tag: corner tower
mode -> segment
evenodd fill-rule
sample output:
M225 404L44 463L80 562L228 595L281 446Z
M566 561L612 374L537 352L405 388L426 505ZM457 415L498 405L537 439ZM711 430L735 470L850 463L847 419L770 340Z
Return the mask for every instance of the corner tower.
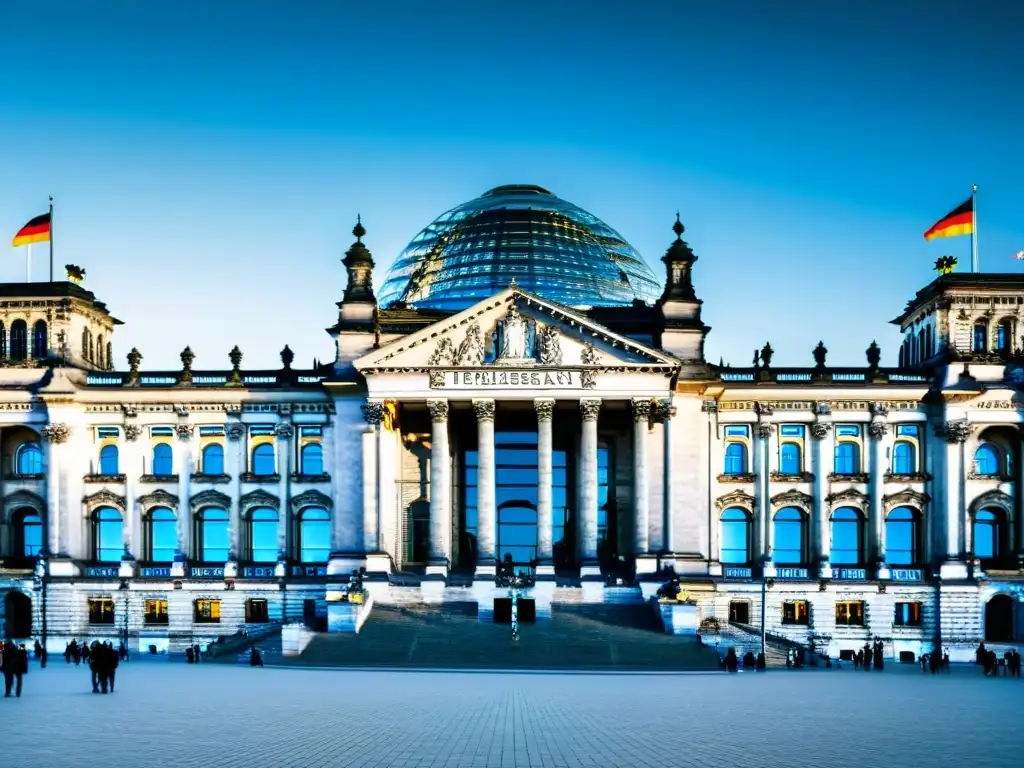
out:
M347 362L364 354L374 347L376 339L375 334L377 310L377 304L373 289L372 272L375 265L371 253L361 239L367 233L361 222L361 217L357 216L357 223L351 232L357 238L346 253L342 262L346 269L348 281L341 301L337 305L339 309L338 324L326 330L336 341L336 368L342 368Z
M659 302L663 323L660 347L689 364L705 364L704 353L704 340L710 328L703 323L701 317L702 301L697 298L692 281L692 267L698 258L687 243L682 238L685 229L677 212L673 230L677 236L662 259L666 267L666 285Z

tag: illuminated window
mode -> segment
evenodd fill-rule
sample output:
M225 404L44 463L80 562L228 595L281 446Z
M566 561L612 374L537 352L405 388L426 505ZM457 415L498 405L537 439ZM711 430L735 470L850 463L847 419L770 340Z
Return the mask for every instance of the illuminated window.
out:
M169 623L168 612L168 601L164 599L146 599L144 607L144 623L147 625L166 625Z
M221 614L221 601L212 599L198 599L194 601L194 623L219 623Z
M245 623L265 623L269 622L268 603L266 599L247 599L245 603Z
M809 613L807 601L799 600L795 601L787 601L782 603L782 623L785 625L798 625L807 626L809 623Z
M896 602L895 607L894 626L920 626L922 622L921 617L921 608L922 604L919 602Z
M113 625L115 620L114 611L114 601L110 598L88 598L88 620L90 624L99 625Z
M835 603L835 625L854 626L864 626L864 605L863 601L840 601Z

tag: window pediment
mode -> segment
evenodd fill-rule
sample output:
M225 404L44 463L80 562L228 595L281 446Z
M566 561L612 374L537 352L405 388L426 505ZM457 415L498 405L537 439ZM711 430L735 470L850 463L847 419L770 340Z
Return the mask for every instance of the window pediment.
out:
M814 499L809 495L793 489L778 494L771 498L771 502L773 506L797 506L809 512Z
M166 506L175 509L178 504L178 497L162 489L158 489L150 493L139 497L138 502L142 510L146 510L151 507L160 506Z
M243 495L239 500L239 504L240 510L243 514L253 507L269 507L280 512L280 503L277 497L261 489L257 489Z
M720 512L730 507L740 507L752 513L755 500L753 496L741 490L736 490L723 495L719 497L715 500L715 506Z
M1011 496L999 490L992 490L981 494L972 501L969 508L972 513L989 506L997 507L1009 514L1013 509L1013 500Z
M848 488L841 491L831 494L826 497L826 501L834 508L841 506L855 506L861 509L861 511L866 511L869 504L869 497L865 494L852 488Z
M302 508L313 506L322 507L330 511L333 507L333 502L327 495L315 490L308 490L292 498L291 503L292 512L298 513Z
M920 493L910 488L907 488L895 493L883 496L883 505L887 510L893 507L906 505L922 509L926 503L930 500L929 494Z
M124 512L126 508L126 502L125 497L116 494L106 489L103 489L94 494L84 497L83 500L87 510L91 510L101 506L112 506Z
M191 498L190 503L193 512L205 507L217 507L225 509L229 509L231 504L231 500L229 496L218 491L210 489L202 491Z
M41 514L45 512L46 507L45 502L39 495L26 490L19 490L9 494L4 497L4 508L9 511L14 510L20 507L31 507Z

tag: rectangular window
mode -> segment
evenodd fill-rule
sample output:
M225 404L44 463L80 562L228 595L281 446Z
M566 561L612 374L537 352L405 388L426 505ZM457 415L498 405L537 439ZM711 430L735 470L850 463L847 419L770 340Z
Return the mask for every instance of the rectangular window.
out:
M199 432L200 436L224 436L225 431L223 426L199 426Z
M119 435L119 427L97 427L97 438L101 439L108 438L117 438Z
M247 599L245 605L245 623L269 623L268 603L266 599Z
M249 434L252 436L260 436L271 435L275 432L273 426L267 425L254 425L249 427Z
M219 623L221 608L220 600L206 599L197 599L194 603L194 619L195 623Z
M860 433L860 427L856 425L837 425L835 428L835 432L836 436L842 436L859 437Z
M321 436L323 432L323 428L320 426L301 426L300 429L300 436Z
M730 622L734 622L742 624L750 624L750 603L746 601L731 601L729 605L729 618Z
M897 626L921 626L921 608L922 604L919 602L897 602L895 605L895 611L894 624Z
M95 625L114 625L114 602L112 598L88 598L88 613L89 623Z
M151 428L151 436L173 436L174 432L173 428L168 426L155 426Z
M835 603L835 625L854 626L864 626L864 605L863 601L841 601Z
M787 601L782 603L782 623L785 625L798 625L807 626L809 623L808 601L798 600L796 601Z
M781 425L780 434L785 437L796 437L803 438L804 430L803 426L797 425Z
M896 433L897 436L913 437L915 438L919 436L919 427L916 425L898 425Z
M166 625L169 623L168 614L168 604L167 600L161 599L146 599L144 609L144 623L147 625Z
M749 437L749 427L745 426L737 426L731 425L725 427L725 437Z

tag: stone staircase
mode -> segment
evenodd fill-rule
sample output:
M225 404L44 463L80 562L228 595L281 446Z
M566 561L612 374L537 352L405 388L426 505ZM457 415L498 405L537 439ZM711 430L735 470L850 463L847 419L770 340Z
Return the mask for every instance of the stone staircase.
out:
M702 638L704 643L714 648L717 644L720 653L723 657L730 646L734 648L741 659L749 650L756 656L761 650L761 639L760 628L738 623L730 623L719 627L718 632L702 631ZM805 653L805 664L812 665L812 660L806 646L792 640L768 633L765 640L766 667L785 668L789 650L803 649ZM824 661L815 654L813 662L823 667Z
M446 603L438 606L376 606L359 634L321 634L314 638L301 656L279 659L285 665L356 667L451 668L462 669L717 670L719 661L712 649L699 647L693 640L663 634L659 620L650 605L555 605L550 619L520 626L520 638L512 640L510 626L482 621L476 617L475 604ZM279 663L272 650L264 652L265 663Z

